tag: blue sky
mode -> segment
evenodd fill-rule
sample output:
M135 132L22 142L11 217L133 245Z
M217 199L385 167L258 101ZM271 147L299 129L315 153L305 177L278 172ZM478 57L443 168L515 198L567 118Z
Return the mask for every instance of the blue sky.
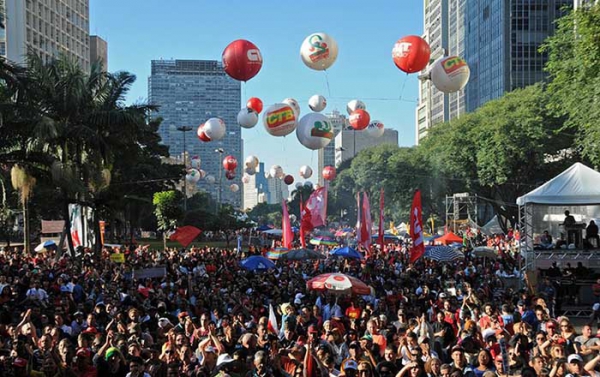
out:
M412 146L415 139L415 108L418 95L416 75L407 75L396 68L391 57L391 50L396 40L406 35L423 33L423 0L414 0L326 1L304 0L300 1L278 0L212 0L92 0L90 6L90 33L102 36L109 44L109 71L125 70L136 74L138 78L128 98L129 102L146 101L151 59L204 59L219 60L223 50L231 41L242 38L252 41L261 51L264 63L259 75L242 85L242 101L254 96L261 98L266 107L289 96L298 100L305 115L308 111L308 98L314 94L323 94L329 102L325 113L335 108L345 113L346 103L354 98L364 101L372 119L381 120L385 126L399 131L400 146ZM262 117L255 129L243 130L245 155L255 154L268 167L276 163L282 165L285 171L297 177L300 165L308 164L315 170L317 166L317 152L306 149L298 142L294 133L282 138L269 136L263 128ZM299 56L299 48L305 37L314 32L325 32L337 41L339 48L338 60L326 73L311 70L303 64ZM198 125L206 120L198 119Z

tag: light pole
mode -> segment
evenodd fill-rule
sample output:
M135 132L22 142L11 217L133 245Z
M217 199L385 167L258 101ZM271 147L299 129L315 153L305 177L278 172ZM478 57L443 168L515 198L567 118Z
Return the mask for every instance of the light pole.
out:
M183 150L184 166L187 173L187 161L186 140L186 134L187 132L192 130L193 128L189 126L180 126L176 128L177 130L183 133ZM187 210L187 177L184 177L184 212L188 211Z
M218 163L219 175L218 186L217 197L216 214L218 215L220 209L221 203L222 178L222 174L223 168L220 166L222 162L222 156L225 152L222 147L217 149L215 149L215 153L219 153L219 159Z

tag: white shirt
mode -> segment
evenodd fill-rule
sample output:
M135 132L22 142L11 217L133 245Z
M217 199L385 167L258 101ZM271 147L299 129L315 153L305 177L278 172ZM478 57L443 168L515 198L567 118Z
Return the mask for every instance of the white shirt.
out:
M40 288L31 288L27 291L26 296L29 297L42 301L46 301L48 298L47 292L44 289Z

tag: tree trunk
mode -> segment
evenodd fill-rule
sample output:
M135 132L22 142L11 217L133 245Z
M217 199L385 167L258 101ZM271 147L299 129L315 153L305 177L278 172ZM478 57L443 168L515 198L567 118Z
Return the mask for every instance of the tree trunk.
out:
M103 245L102 244L102 240L100 228L99 221L96 208L93 209L93 214L92 219L93 217L94 236L95 240L94 241L94 254L96 258L100 257Z
M166 251L167 249L167 244L166 231L163 231L163 251Z
M31 250L31 246L30 233L28 205L28 201L24 199L23 204L23 215L24 227L23 225L24 233L24 254L29 255Z

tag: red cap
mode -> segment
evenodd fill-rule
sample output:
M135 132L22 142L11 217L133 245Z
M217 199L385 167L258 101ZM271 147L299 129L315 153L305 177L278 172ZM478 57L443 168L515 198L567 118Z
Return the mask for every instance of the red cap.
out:
M503 358L501 354L500 354L495 357L495 361L503 361Z
M309 335L311 333L317 333L319 332L316 327L315 325L311 325L312 326L309 326L308 331Z
M98 330L94 327L89 327L85 329L82 333L91 334L98 334Z
M76 356L81 357L87 357L85 358L91 357L91 352L89 349L85 348L78 348L76 352Z
M17 357L13 362L13 366L20 368L25 368L27 365L27 360L23 358Z

